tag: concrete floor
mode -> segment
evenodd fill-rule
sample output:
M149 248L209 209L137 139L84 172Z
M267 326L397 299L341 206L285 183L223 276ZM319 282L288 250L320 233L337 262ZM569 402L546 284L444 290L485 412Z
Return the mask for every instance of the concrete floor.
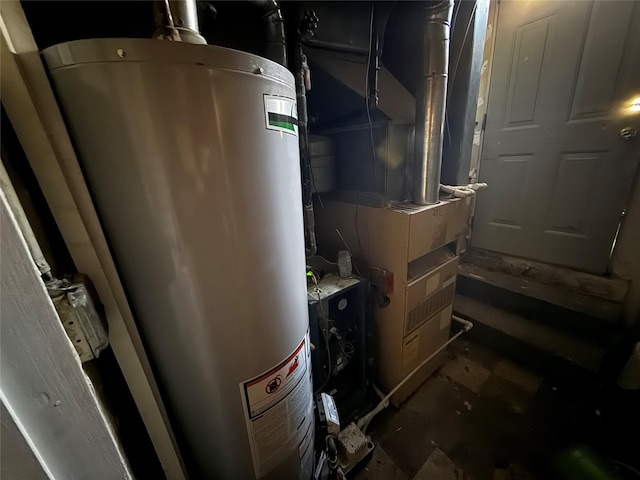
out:
M391 407L372 421L369 432L377 446L371 459L355 478L359 480L460 480L551 479L550 466L558 453L574 444L586 444L609 456L638 468L640 443L637 433L640 422L638 395L604 388L596 384L575 386L570 379L548 379L521 367L479 345L465 340L453 344L449 351L449 358L445 365L397 410ZM633 425L636 438L629 441L624 434L629 425Z

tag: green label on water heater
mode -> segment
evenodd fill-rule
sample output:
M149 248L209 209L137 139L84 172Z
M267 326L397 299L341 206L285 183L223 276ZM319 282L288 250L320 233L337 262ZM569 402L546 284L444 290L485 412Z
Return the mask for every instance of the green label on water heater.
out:
M286 133L298 135L297 109L295 100L289 98L269 95L264 95L265 118L267 129L280 131Z

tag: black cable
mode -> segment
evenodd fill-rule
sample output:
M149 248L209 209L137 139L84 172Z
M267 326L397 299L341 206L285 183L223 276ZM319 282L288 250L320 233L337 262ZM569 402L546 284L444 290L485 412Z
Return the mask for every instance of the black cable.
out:
M477 3L474 3L473 9L470 15L469 20L466 26L464 35L460 50L457 57L453 71L451 77L451 85L452 87L454 82L457 71L464 49L468 35L470 27L475 15L477 8ZM450 95L450 91L448 91L447 96L447 102ZM453 33L453 27L452 30Z
M454 31L457 18L460 8L460 1L454 9L453 18L451 25L451 32L450 36L452 36ZM445 106L445 125L447 133L449 144L451 143L451 136L448 117ZM447 106L448 104L449 88L447 94ZM453 84L450 85L453 86Z
M328 368L327 375L323 383L313 394L318 394L325 388L329 381L331 377L332 373L331 356L329 344L329 336L328 332L322 331L325 342L325 346L327 354Z
M457 58L451 75L449 84L451 88L447 88L447 94L446 105L448 106L450 99L451 92L453 89L455 78L457 71L465 46L470 27L475 15L477 8L477 3L474 3L473 9L471 13L465 29L465 32ZM448 116L445 111L445 123L448 135L449 145L451 142L451 135L449 125ZM452 35L455 25L455 20L460 7L458 3L458 7L455 12L451 29Z
M373 34L374 16L374 4L372 3L370 16L369 37L369 43L367 59L367 67L365 75L365 104L369 126L369 130L371 143L372 152L374 163L374 176L377 183L377 162L372 123L370 112L370 108L368 100L369 82L369 74L372 52L371 46Z
M319 393L325 388L329 381L332 372L330 348L329 347L329 332L321 329L323 336L325 340L325 345L327 354L328 366L328 372L326 377L323 383L314 393L315 394ZM326 319L327 323L327 328L329 320L324 310L324 306L322 304L322 300L317 279L314 274L313 278L317 291L318 303L320 307L322 314L322 319Z
M374 12L375 4L372 2L371 9L369 31L369 36L367 60L367 67L365 73L365 105L369 127L369 131L374 169L374 181L376 185L378 180L377 163L377 158L373 133L373 129L368 98L369 86L369 73L371 62L372 51L371 47L372 43L374 19ZM358 226L358 220L359 206L357 202L356 203L354 221L360 256L364 258L364 252Z

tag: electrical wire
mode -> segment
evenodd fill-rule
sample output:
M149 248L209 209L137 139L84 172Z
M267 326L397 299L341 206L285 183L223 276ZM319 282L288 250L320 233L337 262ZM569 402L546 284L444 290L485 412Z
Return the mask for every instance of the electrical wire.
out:
M351 250L351 249L342 235L339 229L336 228L335 230L337 234L345 246L351 257L353 260L353 254ZM362 276L355 262L352 262L352 265L356 272L359 276ZM356 228L356 234L358 230L357 227L357 222L355 226ZM357 205L356 207L356 215L357 215ZM356 216L356 220L357 220L357 216ZM361 252L362 254L362 249Z
M357 326L353 325L355 329L350 328L345 332L344 336L345 340L349 343L353 343L357 341L358 336L357 338L358 331ZM353 337L349 338L348 335L353 335Z
M465 29L465 33L462 41L460 50L457 57L451 77L451 87L453 84L457 71L464 49L470 28L471 24L473 21L477 8L477 3L474 3L473 9L471 13ZM451 94L449 89L447 95L447 102ZM453 26L452 28L452 34L453 32Z
M369 102L369 72L371 65L373 32L375 4L372 1L371 8L369 30L369 37L367 57L367 66L365 72L365 93L364 98L369 130L374 171L374 182L377 186L378 178L378 172L377 157ZM358 189L354 218L355 229L360 256L364 258L364 252L359 231L359 198L360 192ZM358 275L362 276L354 261L353 265ZM354 256L350 251L352 257Z
M451 25L451 35L453 35L457 18L460 8L460 3L458 2L454 9L453 18ZM451 134L449 125L448 116L445 107L445 124L449 145L451 142ZM447 98L447 103L448 104L449 97ZM448 97L449 93L448 89L447 97ZM453 86L453 84L450 85Z
M461 46L456 59L448 85L448 86L452 87L447 89L447 94L446 105L449 105L450 96L453 89L455 79L458 67L463 53L470 27L475 15L477 8L477 3L474 3L473 9L471 13L465 29L465 32ZM455 24L460 7L460 2L455 10L451 28L451 35L453 35ZM451 135L447 113L445 110L445 124L448 136L449 144L451 143Z
M317 189L315 182L315 177L313 172L313 168L311 164L311 159L309 162L309 169L312 185L313 191L315 192L319 202L321 208L324 208L324 204L321 196Z
M371 46L373 35L374 13L375 6L372 2L370 18L369 35L369 40L367 60L367 66L365 74L365 104L369 128L372 152L374 163L374 176L377 183L377 162L375 144L373 133L373 129L370 111L369 100L369 71L371 62L372 52Z
M325 341L325 346L327 354L328 370L327 375L323 383L313 394L316 394L322 391L326 386L331 378L332 368L331 355L329 345L329 332L321 328L321 331ZM326 315L322 301L321 295L321 291L316 277L314 273L311 277L315 285L315 289L323 319L326 318L328 324L329 320Z
M348 341L346 338L347 332L342 334L337 330L336 323L333 321L329 320L330 325L332 325L328 332L334 336L340 348L341 353L348 359L352 358L355 351L355 348L352 342Z
M627 470L627 471L632 473L636 475L636 478L640 478L640 471L627 464L617 460L613 459L611 459L612 462L620 467Z
M355 349L354 345L350 343L345 341L341 341L340 344L342 353L346 356L348 360L352 358L355 351Z
M347 249L347 250L353 258L353 256L352 251L341 233L339 229L336 228L335 230L337 234Z
M332 265L338 265L338 263L336 262L332 262L327 259L324 257L318 254L308 258L312 258L316 257L321 259L325 262Z
M358 244L359 250L361 257L364 257L364 253L358 227L358 220L359 204L356 203L355 208L355 228Z
M313 394L317 394L321 392L326 386L331 378L333 369L332 367L331 354L329 344L329 333L321 329L325 342L326 356L327 354L328 369L326 377L322 384Z

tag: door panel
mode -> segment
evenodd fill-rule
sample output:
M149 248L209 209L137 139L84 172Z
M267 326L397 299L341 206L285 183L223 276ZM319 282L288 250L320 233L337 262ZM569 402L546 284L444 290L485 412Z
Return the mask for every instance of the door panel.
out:
M587 119L594 119L609 115L614 103L618 79L619 67L622 63L625 45L629 32L634 5L634 2L622 2L614 8L610 8L608 2L599 2L594 4L585 41L572 103L570 120ZM616 27L614 35L610 34L612 26Z
M638 159L638 138L623 142L618 133L625 126L640 127L640 115L629 110L630 100L640 95L640 30L632 26L640 24L640 3L623 1L592 2L576 1L540 1L502 0L500 7L486 125L480 169L480 180L490 185L478 194L472 239L473 246L598 273L604 272L622 210L629 194Z
M551 209L547 226L547 232L551 233L580 235L584 236L588 221L589 213L592 209L593 191L593 186L596 179L596 172L599 161L599 153L588 153L584 154L561 154L559 169L552 198ZM574 183L574 187L571 192L564 186Z
M537 126L535 118L535 112L544 57L551 22L554 16L549 16L518 27L515 33L515 44L514 53L511 62L509 95L507 101L506 127L529 126Z
M494 200L501 200L495 203L492 208L493 214L490 220L495 225L511 228L521 229L524 217L524 194L528 183L530 166L532 159L531 155L517 155L512 156L502 156L493 162L488 162L484 168L489 169L493 168L499 170L502 182L495 185L496 190Z

